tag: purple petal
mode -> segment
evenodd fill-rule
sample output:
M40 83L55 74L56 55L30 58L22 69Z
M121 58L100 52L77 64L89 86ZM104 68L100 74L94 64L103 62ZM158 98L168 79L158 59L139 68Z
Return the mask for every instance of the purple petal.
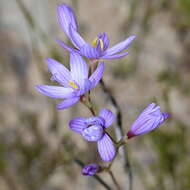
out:
M114 55L122 51L128 47L132 42L135 38L135 36L130 36L130 37L123 41L115 45L111 48L110 48L105 51L105 55L109 56Z
M99 116L103 118L105 121L105 126L106 128L110 126L113 122L115 120L115 116L110 110L106 109L102 109L100 112Z
M59 110L67 108L75 104L79 101L80 97L72 97L74 98L66 99L58 104L57 106L57 110L58 108Z
M147 114L151 113L154 109L156 107L157 107L155 103L152 103L150 104L143 110L141 114Z
M103 161L107 162L112 161L115 156L116 150L114 145L112 141L108 135L106 134L105 134L102 139L97 142L98 147L98 151Z
M89 79L84 79L84 85L82 86L81 87L77 94L79 95L79 96L84 94L92 88L93 84Z
M99 39L102 39L103 43L103 50L106 50L108 48L109 44L109 39L107 34L105 33L99 33L98 36Z
M70 38L72 42L75 46L78 50L79 49L83 47L86 43L85 41L80 35L73 27L71 24L69 27L69 30Z
M74 96L74 91L70 88L66 88L57 86L41 85L37 85L36 88L39 92L47 96L54 98L69 98Z
M88 176L92 176L98 172L100 168L100 166L98 164L94 163L86 165L85 165L82 170L82 174Z
M96 47L92 49L95 49L93 50L97 52L97 55L100 55L97 57L100 57L103 53L102 45L101 44L100 40L98 40L97 43Z
M73 29L77 31L78 27L77 24L76 17L71 7L65 4L62 4L57 7L58 21L60 25L63 29L69 38L70 38L69 27L71 24L73 28Z
M48 62L48 68L51 73L52 73L53 77L53 79L54 79L62 85L64 86L68 86L67 85L69 81L70 79L71 81L71 75L69 70L62 64L55 60L51 58L49 58L45 60Z
M89 91L92 87L92 83L89 79L85 79L84 86L84 92L85 92Z
M129 54L128 52L124 52L124 53L113 55L105 55L100 58L104 59L115 59L123 57Z
M154 121L160 120L160 119L162 116L162 114L160 110L160 107L158 106L154 103L153 103L149 105L142 111L142 112L135 121L132 125L131 130L132 131L134 132L132 133L138 134L136 133L141 134L136 131L142 131L142 129L146 130L147 128L151 128L154 123Z
M80 48L80 54L90 59L93 59L100 58L103 52L101 54L100 51L96 48L92 47L91 45L86 43L83 47Z
M160 125L170 117L171 117L171 114L169 113L165 113L167 112L161 114L162 116L160 118L158 126L159 125Z
M88 66L82 57L78 54L73 52L73 53L70 54L70 62L71 74L74 81L78 83L77 84L81 87L79 88L84 88L84 84L85 80L86 79L88 78L88 74L89 70Z
M69 125L70 129L77 133L81 134L82 130L88 126L85 124L85 118L81 117L78 117L70 121Z
M99 125L104 126L105 124L104 118L103 120L102 118L97 116L93 116L93 117L86 118L85 123L90 126L91 125Z
M103 129L101 125L94 125L90 126L84 129L83 130L81 133L85 140L90 141L97 141L101 139L104 133Z
M141 113L138 117L135 122L141 123L142 121L143 120L148 117L156 116L160 116L161 115L160 106L158 106L154 103L152 103L148 105ZM149 115L152 114L154 115Z
M92 74L89 79L93 84L92 84L91 88L94 88L96 86L103 76L104 71L105 67L105 63L104 62L100 62L97 67L96 69Z
M65 49L70 52L77 52L79 51L73 48L71 48L64 43L64 42L60 40L56 40L59 45Z
M159 122L160 118L146 118L140 123L135 123L132 130L131 128L131 131L136 135L141 135L149 132L153 130L158 127L159 127ZM136 130L133 130L134 129Z

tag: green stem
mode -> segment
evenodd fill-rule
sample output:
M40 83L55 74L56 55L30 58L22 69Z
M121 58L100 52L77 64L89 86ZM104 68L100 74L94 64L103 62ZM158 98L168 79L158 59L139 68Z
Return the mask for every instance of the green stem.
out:
M95 116L96 115L94 110L92 106L87 106L87 107L90 111L93 116Z
M121 147L121 146L126 144L128 139L127 135L126 137L125 135L122 139L117 142L117 148Z
M85 105L89 110L94 117L96 114L93 106L91 101L90 94L89 92L87 96L85 96L81 97L80 101L84 104L82 105Z

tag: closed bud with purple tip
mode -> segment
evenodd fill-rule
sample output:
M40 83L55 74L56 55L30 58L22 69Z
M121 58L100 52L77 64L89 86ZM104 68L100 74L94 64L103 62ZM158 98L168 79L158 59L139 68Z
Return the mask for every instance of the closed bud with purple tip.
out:
M169 113L162 113L160 110L160 106L158 106L154 103L151 103L151 104L147 106L139 116L136 121L132 124L131 128L128 132L127 134L128 138L132 138L132 137L144 134L149 132L159 127L170 115Z
M98 172L99 172L100 168L100 166L99 165L95 163L90 163L92 164L85 165L83 168L81 173L86 176L92 176Z

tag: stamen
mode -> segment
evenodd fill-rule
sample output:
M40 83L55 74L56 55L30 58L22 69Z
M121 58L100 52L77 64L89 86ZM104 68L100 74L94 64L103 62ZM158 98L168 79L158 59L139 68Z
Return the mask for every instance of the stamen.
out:
M102 39L99 39L100 43L100 46L103 51L104 45Z
M98 37L96 37L92 42L92 46L95 47L96 47L98 41Z
M68 84L69 85L73 88L76 89L80 88L75 84L76 83L70 80Z
M97 45L99 41L100 45L100 46L103 51L104 45L103 40L97 37L92 41L92 46L95 48Z

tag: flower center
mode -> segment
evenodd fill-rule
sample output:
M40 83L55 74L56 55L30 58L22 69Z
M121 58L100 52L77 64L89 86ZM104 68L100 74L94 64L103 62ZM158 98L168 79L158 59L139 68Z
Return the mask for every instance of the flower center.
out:
M84 129L82 132L82 136L88 141L97 141L101 139L104 133L103 129L101 125L93 125L89 126L90 127Z
M68 84L70 86L75 89L78 89L79 88L76 84L75 82L70 80Z
M102 51L104 47L104 45L103 40L97 37L92 41L92 46L95 48L97 45L99 41L101 49Z

